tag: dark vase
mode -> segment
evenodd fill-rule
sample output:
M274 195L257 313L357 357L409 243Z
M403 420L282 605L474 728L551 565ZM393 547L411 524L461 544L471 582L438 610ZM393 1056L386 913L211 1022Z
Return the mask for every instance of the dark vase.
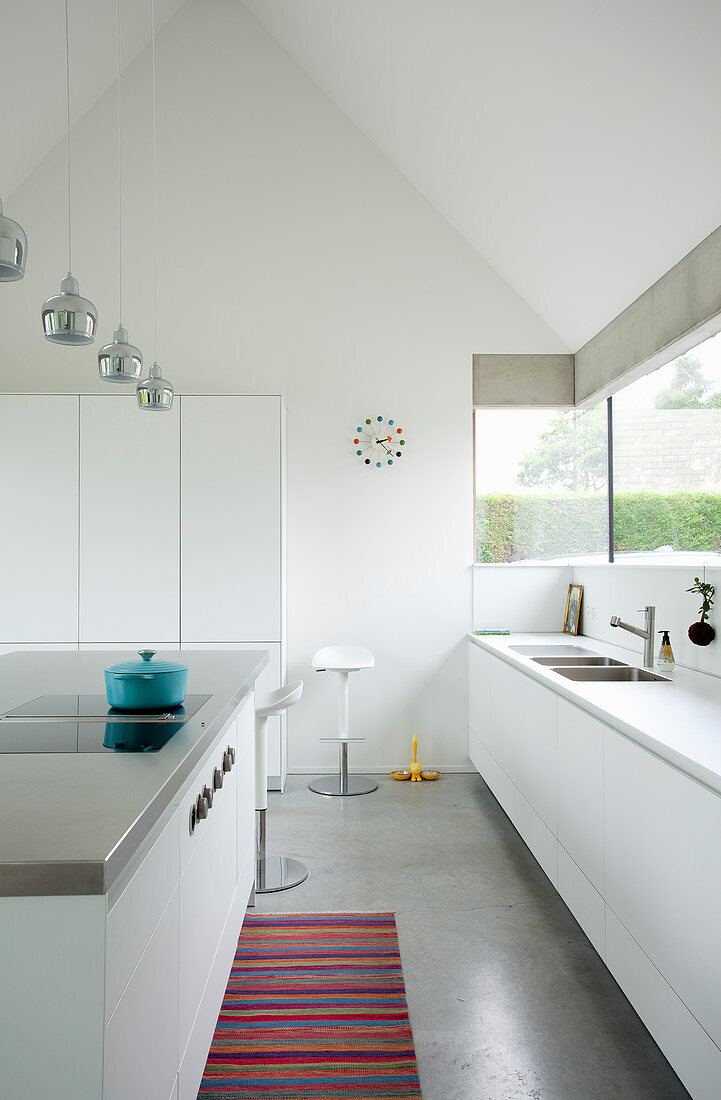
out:
M706 646L710 644L715 637L715 629L706 622L700 621L692 624L688 630L688 636L692 643L699 646Z

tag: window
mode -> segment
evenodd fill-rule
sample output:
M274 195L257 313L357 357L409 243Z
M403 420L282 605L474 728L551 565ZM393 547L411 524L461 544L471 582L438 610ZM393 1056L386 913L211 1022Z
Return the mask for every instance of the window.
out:
M476 563L580 561L634 560L661 563L707 560L715 565L721 563L721 333L618 392L612 399L589 410L546 410L513 408L475 409ZM613 429L612 490L609 494L607 450L609 419ZM609 544L610 518L613 522L613 556Z
M475 409L476 562L506 562L584 559L607 560L608 536L606 403L587 411L506 408Z
M614 555L618 560L652 553L659 558L691 553L696 562L700 553L721 560L721 333L617 393L613 399L613 487Z

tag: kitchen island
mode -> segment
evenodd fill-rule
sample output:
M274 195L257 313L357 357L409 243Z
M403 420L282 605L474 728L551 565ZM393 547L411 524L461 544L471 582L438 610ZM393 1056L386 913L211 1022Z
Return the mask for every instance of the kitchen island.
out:
M0 815L0 1095L26 1100L147 1097L151 1100L195 1097L254 876L254 681L268 660L267 652L182 651L181 658L189 666L188 695L206 697L198 709L157 752L116 752L98 745L94 751L8 752L0 754L3 793ZM42 695L104 695L103 668L129 654L106 652L14 653L0 658L0 713L6 713Z

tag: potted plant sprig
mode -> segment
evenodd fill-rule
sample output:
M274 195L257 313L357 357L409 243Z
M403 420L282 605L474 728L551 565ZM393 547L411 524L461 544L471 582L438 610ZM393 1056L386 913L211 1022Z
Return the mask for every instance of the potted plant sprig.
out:
M715 637L715 629L707 622L710 610L714 602L713 598L715 591L715 586L710 583L695 577L693 586L686 590L687 592L698 593L702 596L702 604L700 610L700 621L692 624L688 630L688 636L694 645L708 646Z

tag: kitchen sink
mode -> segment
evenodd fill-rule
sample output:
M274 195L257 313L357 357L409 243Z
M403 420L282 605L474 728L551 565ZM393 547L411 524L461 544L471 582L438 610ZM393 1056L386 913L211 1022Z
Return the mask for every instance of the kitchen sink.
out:
M599 683L618 682L673 682L668 678L644 669L622 665L614 667L584 666L577 665L565 667L554 666L553 670L560 675L575 681Z
M594 651L586 649L582 646L561 644L553 645L525 645L509 646L509 649L518 653L529 656L540 655L578 656L579 655L592 656L597 655Z
M580 655L578 656L544 656L532 658L533 662L541 665L554 667L565 666L581 666L586 667L597 666L612 667L610 666L623 667L629 667L626 663L607 656L586 656Z

